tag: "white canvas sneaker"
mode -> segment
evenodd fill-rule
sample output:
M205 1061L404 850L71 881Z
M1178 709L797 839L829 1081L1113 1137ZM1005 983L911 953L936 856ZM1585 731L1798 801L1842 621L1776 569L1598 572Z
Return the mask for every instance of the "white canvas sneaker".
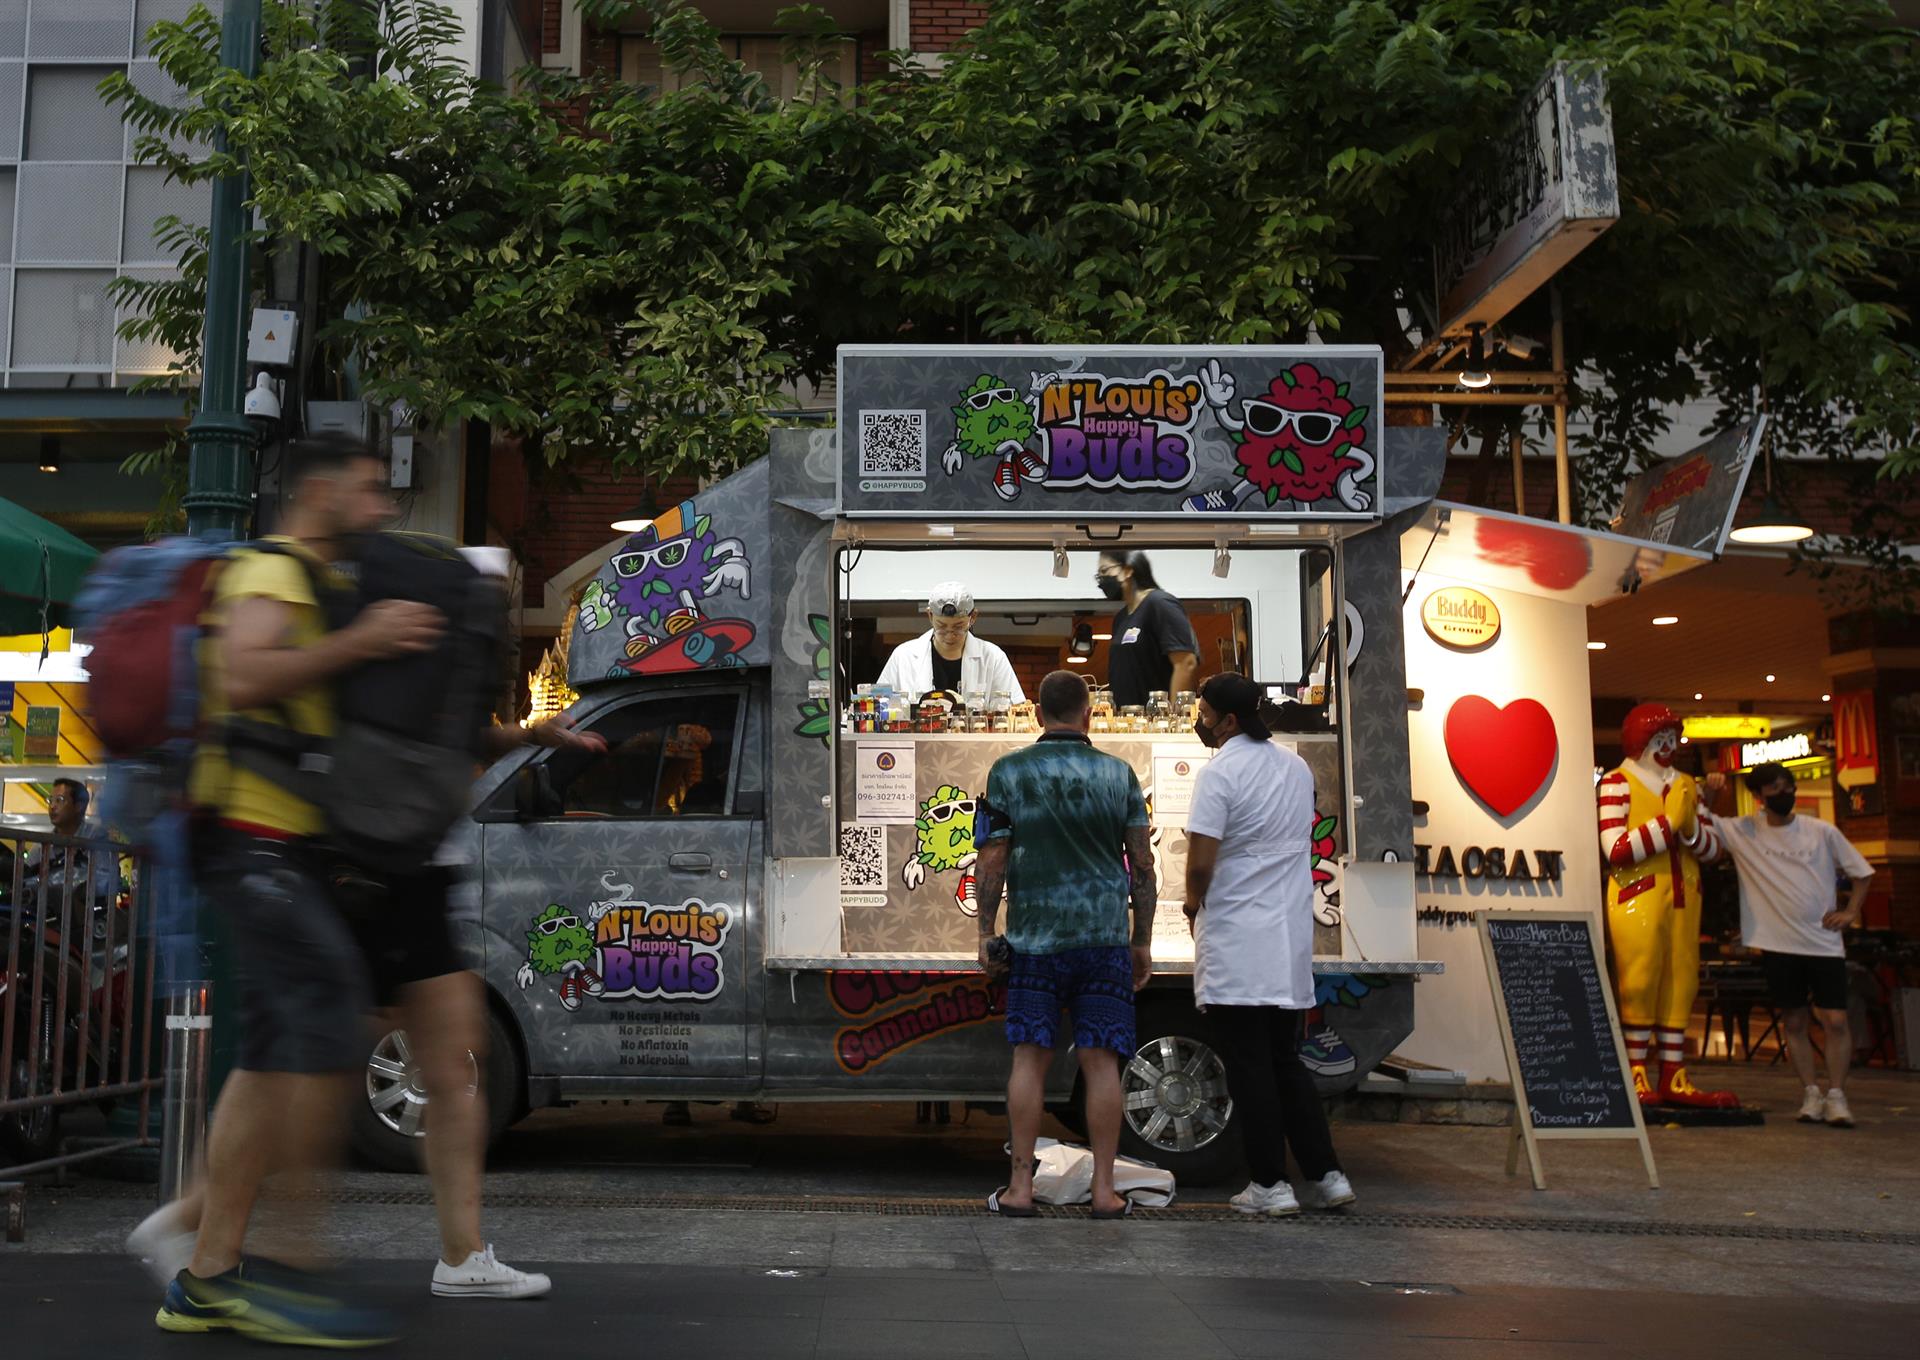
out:
M1824 1119L1824 1096L1818 1085L1808 1085L1805 1089L1803 1101L1797 1116L1798 1122L1819 1123Z
M448 1266L443 1260L436 1263L432 1284L432 1294L442 1297L466 1297L512 1299L525 1299L543 1296L551 1290L551 1279L543 1274L524 1272L498 1262L490 1243L484 1251L474 1252L460 1266Z
M1264 1187L1252 1182L1241 1192L1230 1199L1230 1206L1242 1214L1279 1217L1299 1214L1300 1206L1290 1184L1283 1180L1272 1186Z
M1333 1209L1354 1203L1357 1197L1344 1174L1336 1170L1329 1173L1318 1181L1304 1181L1299 1188L1299 1199L1306 1207L1318 1209Z
M124 1248L163 1290L190 1264L196 1245L197 1233L187 1229L178 1202L172 1202L162 1206L142 1220L130 1233L125 1241Z
M1843 1092L1837 1088L1829 1091L1825 1097L1823 1115L1825 1123L1831 1126L1849 1128L1854 1127L1854 1120L1847 1100Z

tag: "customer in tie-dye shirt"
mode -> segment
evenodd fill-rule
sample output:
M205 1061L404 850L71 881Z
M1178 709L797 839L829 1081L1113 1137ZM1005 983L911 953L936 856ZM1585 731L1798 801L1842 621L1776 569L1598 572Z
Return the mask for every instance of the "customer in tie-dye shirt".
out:
M1044 732L1035 744L998 759L988 775L981 848L976 870L982 966L994 970L986 943L993 937L1003 890L1010 899L1008 938L1013 950L1006 1008L1008 1038L1014 1049L1008 1096L1013 1168L1009 1184L989 1199L989 1207L1007 1216L1031 1216L1034 1149L1044 1103L1044 1081L1056 1046L1062 1008L1070 1010L1095 1166L1092 1200L1095 1217L1120 1217L1128 1205L1113 1189L1113 1168L1122 1116L1120 1066L1136 1048L1133 995L1148 980L1156 889L1145 799L1129 764L1093 748L1088 737L1090 696L1084 680L1070 671L1049 674L1038 692Z

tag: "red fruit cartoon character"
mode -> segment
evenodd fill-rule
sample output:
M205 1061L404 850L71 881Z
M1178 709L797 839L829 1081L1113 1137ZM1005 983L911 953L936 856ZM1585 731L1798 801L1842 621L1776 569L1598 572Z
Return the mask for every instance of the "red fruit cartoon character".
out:
M1235 484L1188 498L1183 508L1196 513L1217 513L1237 509L1257 495L1269 509L1284 500L1305 508L1335 496L1347 511L1367 511L1373 496L1358 485L1374 471L1375 459L1364 447L1369 407L1356 405L1348 398L1349 385L1322 374L1312 363L1299 362L1272 379L1266 391L1241 401L1237 417L1230 409L1237 393L1234 378L1212 359L1197 372L1207 402L1235 445L1239 476Z

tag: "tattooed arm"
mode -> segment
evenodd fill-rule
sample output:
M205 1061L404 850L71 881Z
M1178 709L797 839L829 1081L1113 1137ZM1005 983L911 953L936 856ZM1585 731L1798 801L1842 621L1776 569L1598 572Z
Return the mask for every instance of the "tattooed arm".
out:
M1130 894L1132 913L1131 945L1133 968L1133 984L1136 991L1144 987L1151 974L1151 944L1157 896L1156 874L1149 826L1128 827L1126 834L1127 855L1130 868Z

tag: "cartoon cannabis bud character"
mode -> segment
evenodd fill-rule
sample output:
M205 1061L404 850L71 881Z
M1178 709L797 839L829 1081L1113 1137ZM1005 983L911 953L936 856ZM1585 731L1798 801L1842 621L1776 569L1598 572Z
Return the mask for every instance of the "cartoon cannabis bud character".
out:
M977 799L957 786L943 785L921 804L916 822L916 854L902 866L902 878L908 889L917 889L926 879L928 870L943 873L959 870L962 874L955 890L956 905L965 916L976 917L978 909L972 870L977 858L974 842Z
M1340 905L1340 881L1337 874L1336 849L1334 834L1338 821L1334 815L1323 816L1316 811L1310 834L1311 875L1315 893L1313 916L1319 924L1331 926L1340 924L1342 917Z
M621 624L626 635L625 658L611 674L647 674L741 664L739 655L756 634L751 622L716 616L724 592L732 591L742 602L751 598L751 567L741 540L718 538L709 516L698 513L693 501L683 502L635 532L611 559L612 579L596 578L581 595L581 628L590 633Z
M1270 508L1284 499L1304 508L1335 496L1346 510L1365 511L1373 497L1358 485L1374 471L1375 457L1363 448L1369 409L1349 400L1349 385L1321 374L1312 363L1299 362L1272 379L1266 391L1241 401L1238 417L1229 410L1236 397L1235 379L1211 359L1197 373L1208 404L1234 444L1239 477L1231 486L1208 491L1187 499L1183 508L1197 513L1217 513L1239 508L1256 495Z
M600 996L605 990L603 978L592 968L596 953L593 934L572 911L559 904L550 904L533 922L528 934L528 958L517 971L516 980L522 991L530 987L536 974L559 977L558 995L562 1005L570 1012L579 1009L582 996Z
M1026 444L1037 432L1037 394L1058 377L1050 373L1032 375L1031 395L1023 399L1009 382L992 374L981 374L963 393L953 409L956 435L943 454L942 465L949 476L957 474L967 458L997 460L992 480L995 491L1003 500L1015 500L1024 481L1042 481L1047 475L1047 466Z

